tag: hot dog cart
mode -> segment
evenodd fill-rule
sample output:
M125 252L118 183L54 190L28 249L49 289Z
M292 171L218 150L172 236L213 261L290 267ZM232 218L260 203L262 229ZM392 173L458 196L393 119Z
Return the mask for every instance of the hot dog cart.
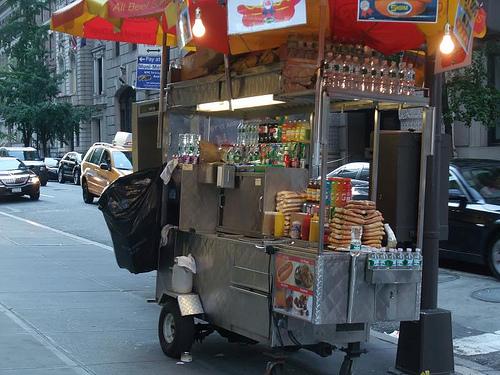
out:
M285 350L306 349L327 357L337 348L346 352L340 374L351 374L354 361L364 352L360 344L369 340L371 323L387 321L409 321L419 319L421 279L421 269L371 269L368 265L368 253L327 251L324 246L325 200L321 198L319 243L266 236L260 233L266 211L274 211L277 192L285 190L298 191L305 190L309 176L320 176L325 182L326 162L317 156L326 154L326 131L329 113L375 107L375 131L372 169L376 172L381 110L408 107L424 107L422 153L427 152L426 133L433 124L432 108L427 107L427 98L366 94L344 90L332 93L322 88L320 98L312 91L292 96L274 96L285 103L277 111L317 110L317 129L313 134L309 159L310 168L245 168L233 165L178 164L163 194L162 235L157 274L156 300L162 307L158 326L160 343L166 355L177 358L184 352L189 352L192 343L216 331L230 340L265 344L273 348ZM172 272L176 257L189 254L195 258L197 268L191 293L176 293L172 287ZM184 82L170 85L170 95L176 98L176 108L167 108L167 112L196 113L194 109L182 105L182 91L197 90L197 95L204 91L199 87L210 83L202 80L190 86ZM269 71L265 74L232 78L232 84L249 89L257 87L255 80L268 80L280 75ZM262 116L262 112L236 111L224 114L230 117L248 118ZM145 116L151 103L139 103L135 111ZM269 363L269 373L279 372L282 362ZM372 177L371 196L376 197L377 181L375 172ZM322 183L321 197L327 197ZM423 215L419 211L419 224Z

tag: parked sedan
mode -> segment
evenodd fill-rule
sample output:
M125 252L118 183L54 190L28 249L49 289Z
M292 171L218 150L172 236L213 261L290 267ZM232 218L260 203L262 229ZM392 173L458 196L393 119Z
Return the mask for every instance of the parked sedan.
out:
M18 196L29 195L31 200L38 200L40 196L40 181L38 176L32 171L21 161L17 159L9 157L0 157L0 197L7 196Z
M450 162L449 177L449 224L449 231L448 240L440 242L440 256L444 258L451 258L476 263L485 264L489 266L494 276L500 279L500 162L495 160L475 159L455 159ZM350 163L332 172L328 177L345 177L354 176L352 193L354 199L367 199L368 195L369 175L369 163ZM349 175L341 174L343 171ZM364 185L358 181L364 182ZM362 171L366 171L363 175Z
M81 168L82 154L75 152L67 152L63 157L59 163L59 166L57 175L57 179L59 183L63 183L68 180L72 181L76 185L80 185Z
M450 165L449 178L449 239L441 243L441 255L472 262L487 264L496 277L500 279L500 161L477 159L454 159Z
M53 158L47 157L43 159L46 166L48 174L48 179L51 180L57 180L58 171L60 158Z

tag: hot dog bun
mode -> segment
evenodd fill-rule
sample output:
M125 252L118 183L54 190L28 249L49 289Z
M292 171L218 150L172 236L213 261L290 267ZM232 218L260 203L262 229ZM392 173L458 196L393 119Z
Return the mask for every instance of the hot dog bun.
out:
M290 276L293 270L293 265L292 263L288 261L279 268L277 274L278 280L281 282L285 282Z

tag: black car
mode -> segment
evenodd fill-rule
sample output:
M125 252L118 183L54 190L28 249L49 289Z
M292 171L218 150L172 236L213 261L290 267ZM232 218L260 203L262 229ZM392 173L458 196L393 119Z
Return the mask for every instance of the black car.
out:
M60 158L55 158L46 157L44 160L47 169L48 175L48 179L51 180L57 180L58 174L59 164Z
M448 240L441 243L441 252L443 256L471 262L487 264L496 277L500 279L500 161L479 159L455 159L450 163L449 180L449 235Z
M32 171L21 161L17 159L8 157L0 157L0 197L9 196L19 196L28 195L31 200L38 200L40 196L40 181L38 176Z
M449 258L488 265L495 277L500 278L500 161L480 159L455 159L450 162L449 177L449 224L449 230L448 241L440 241L440 257ZM355 179L364 181L365 185L353 182L352 194L354 199L368 199L369 171L369 163L350 163L329 174L330 177L345 177L354 176ZM349 175L341 174L342 171L349 172ZM368 171L362 175L361 171Z
M82 154L75 152L67 152L60 161L58 170L57 179L59 183L63 183L68 180L73 181L74 184L78 185L80 184L81 168Z
M15 158L21 161L38 176L40 180L41 186L45 186L48 181L48 172L44 162L40 157L38 152L35 148L31 147L0 147L0 157L10 157Z

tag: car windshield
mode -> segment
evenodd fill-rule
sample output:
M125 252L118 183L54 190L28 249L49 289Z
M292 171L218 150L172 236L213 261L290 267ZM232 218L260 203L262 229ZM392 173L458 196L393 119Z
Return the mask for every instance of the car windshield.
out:
M26 168L24 164L18 160L14 159L9 159L5 160L0 160L0 171L9 171L13 170L24 169Z
M133 169L132 162L132 152L130 151L114 151L113 150L112 155L114 166L115 168L123 170L131 170Z
M58 163L58 160L53 158L45 158L44 161L47 167L57 167Z
M500 165L482 165L478 166L461 168L462 174L468 184L478 192L484 199L488 203L493 203L497 204L500 203Z
M41 160L39 156L37 151L33 151L13 150L9 150L8 153L10 157L12 157L16 158L20 160L29 161L37 161Z

